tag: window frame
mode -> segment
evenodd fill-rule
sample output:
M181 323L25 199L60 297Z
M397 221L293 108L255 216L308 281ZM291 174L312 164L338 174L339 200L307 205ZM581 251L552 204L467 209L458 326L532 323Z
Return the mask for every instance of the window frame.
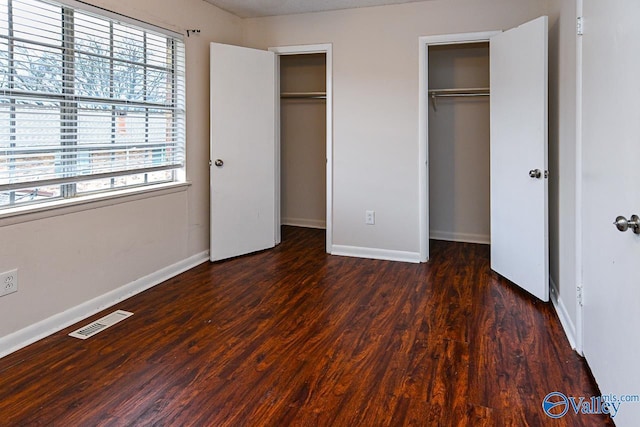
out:
M181 150L181 165L164 165L157 168L128 169L110 173L90 175L84 179L76 173L67 180L58 178L50 180L61 187L59 196L34 201L16 202L16 184L4 185L15 188L1 191L9 193L9 203L0 207L0 220L17 215L54 209L67 206L78 206L104 199L115 200L123 198L130 199L138 193L145 199L156 190L164 194L172 188L182 189L191 184L186 181L186 64L184 37L179 33L107 10L73 0L36 0L61 8L61 32L62 42L60 48L62 52L62 89L59 96L53 96L46 101L59 103L60 119L60 132L59 149L62 167L77 166L78 153L84 150L78 143L80 99L75 93L77 83L74 78L74 69L76 64L75 11L85 12L108 21L111 29L109 43L111 47L109 59L112 69L115 59L113 26L121 24L141 32L143 36L143 89L145 102L149 96L148 85L149 69L156 68L148 59L148 34L166 36L167 52L171 55L170 68L157 67L169 71L172 108L171 125L164 129L177 132L168 143L158 145L162 151L175 146ZM90 191L78 191L78 183L111 178L111 187ZM15 127L16 98L10 95L10 148L19 148L16 144ZM12 17L10 12L8 25L8 66L13 69L15 54ZM144 174L144 183L114 186L114 178L119 177L126 179L131 176ZM105 98L105 104L111 104L111 140L116 132L117 123L115 105L117 98ZM144 102L139 104L144 110L145 143L149 143L149 112L153 104ZM155 182L148 182L148 174L164 170L170 172L171 178ZM114 75L112 70L109 78L110 92L113 95ZM24 98L39 96L36 92L25 91ZM39 46L50 47L45 43L34 39L29 41ZM38 181L42 187L48 185L47 180ZM70 129L69 135L65 135L64 129ZM67 151L66 146L74 148ZM8 77L13 79L13 72Z

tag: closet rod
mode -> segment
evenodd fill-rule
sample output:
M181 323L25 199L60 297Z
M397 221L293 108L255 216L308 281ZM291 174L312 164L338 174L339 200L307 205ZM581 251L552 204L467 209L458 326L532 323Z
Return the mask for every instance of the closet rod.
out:
M459 93L457 94L433 94L430 96L435 97L467 97L484 96L488 96L491 94L487 93Z
M304 98L311 99L326 99L326 92L281 92L281 98L296 98L300 99Z
M437 111L436 98L439 97L471 97L486 96L490 96L490 88L467 88L463 89L440 89L428 91L431 98L434 111Z
M448 89L438 89L430 90L429 93L432 97L461 96L485 96L489 95L490 90L487 86L486 88L470 88Z

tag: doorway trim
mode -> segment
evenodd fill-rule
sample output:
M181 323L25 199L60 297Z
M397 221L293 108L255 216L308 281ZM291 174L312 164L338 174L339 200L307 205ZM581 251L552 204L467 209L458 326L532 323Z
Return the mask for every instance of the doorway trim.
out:
M575 263L576 297L575 350L579 355L584 356L584 316L582 296L584 292L583 263L583 237L582 233L583 225L583 149L583 69L583 38L580 36L576 36L576 135L575 148L576 152L575 191ZM583 17L584 7L583 0L576 0L576 17Z
M419 181L418 185L419 193L419 232L420 262L427 262L429 258L429 167L428 163L429 141L428 107L429 103L428 94L428 47L434 45L451 45L455 44L488 42L492 36L501 33L501 31L488 31L484 32L465 33L419 37L419 154L418 159L419 165Z
M328 44L297 45L277 47L271 47L267 49L276 55L276 82L275 86L276 92L276 102L275 167L276 190L275 199L275 227L276 245L281 242L281 166L280 158L281 152L280 95L280 55L295 55L324 53L326 58L326 253L332 253L333 195L332 189L333 177L333 120L332 61L332 44Z

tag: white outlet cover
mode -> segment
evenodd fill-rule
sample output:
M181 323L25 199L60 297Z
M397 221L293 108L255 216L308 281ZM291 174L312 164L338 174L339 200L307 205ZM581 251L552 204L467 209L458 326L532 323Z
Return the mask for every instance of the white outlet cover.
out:
M12 293L17 292L18 286L18 274L17 270L13 270L0 274L0 296L4 296Z
M365 214L365 224L370 225L374 225L375 223L375 211L368 210Z

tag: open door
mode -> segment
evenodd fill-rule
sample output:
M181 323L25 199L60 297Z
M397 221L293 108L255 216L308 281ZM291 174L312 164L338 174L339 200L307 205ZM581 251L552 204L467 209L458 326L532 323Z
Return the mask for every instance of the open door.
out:
M490 102L491 138L490 146L491 236L491 268L541 300L549 301L548 198L548 131L548 80L547 75L548 53L548 18L544 16L490 38L490 78L491 98Z
M584 353L603 396L613 396L611 414L617 426L636 426L640 417L640 402L636 401L640 388L640 341L638 337L640 290L640 232L632 218L640 215L640 193L637 188L640 177L640 145L639 141L640 81L637 76L640 65L640 28L637 24L637 18L640 14L640 3L636 0L622 0L611 3L597 0L584 0L584 16L589 24L582 39L582 158L582 203L578 214L582 216L583 325Z
M211 225L210 260L216 261L270 248L275 246L275 55L271 52L215 43L210 44L210 181Z

